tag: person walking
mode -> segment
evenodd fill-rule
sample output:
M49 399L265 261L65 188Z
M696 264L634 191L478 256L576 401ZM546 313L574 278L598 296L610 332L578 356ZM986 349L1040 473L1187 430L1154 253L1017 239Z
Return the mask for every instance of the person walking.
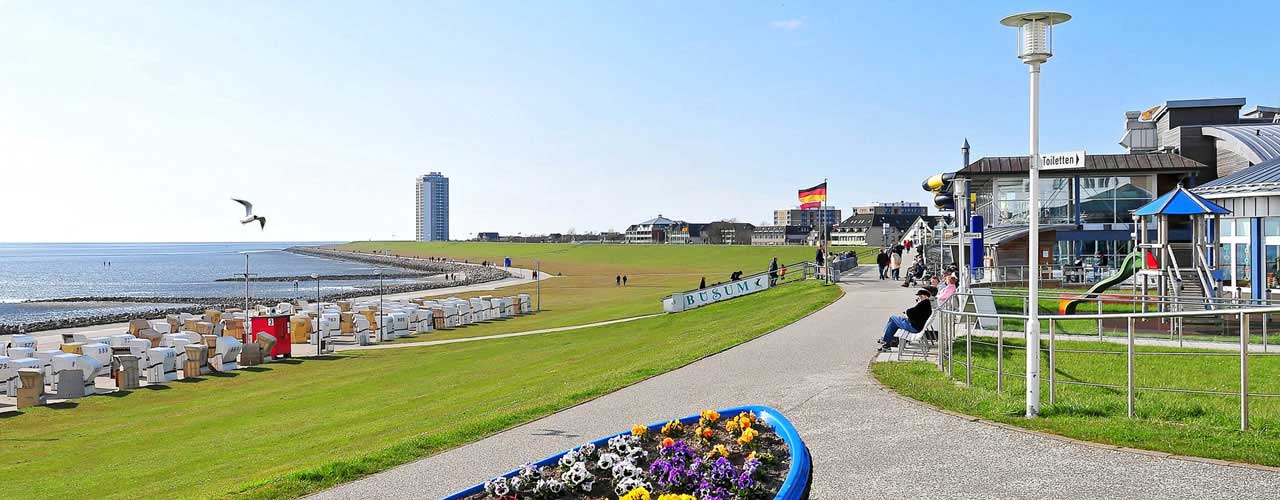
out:
M621 275L616 275L615 278L616 286L621 286Z
M706 276L702 277L699 285L699 289L705 289L706 287L706 282L705 277Z
M774 256L769 267L769 280L770 286L776 285L778 278L778 272L779 268L776 255Z
M890 258L886 249L881 248L876 258L876 263L878 267L879 276L879 280L885 280L888 267L890 263Z
M896 281L900 280L900 270L902 262L901 254L897 252L890 252L890 271L892 280Z
M627 285L628 277L625 275L623 275L622 280L622 285L625 286Z

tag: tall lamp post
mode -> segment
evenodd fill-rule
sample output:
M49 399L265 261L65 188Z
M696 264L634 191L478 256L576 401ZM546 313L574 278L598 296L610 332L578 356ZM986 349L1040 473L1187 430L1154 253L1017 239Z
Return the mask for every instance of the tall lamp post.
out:
M316 282L316 300L315 309L316 307L315 322L316 328L314 334L316 339L317 355L323 354L324 350L322 337L320 331L321 313L320 278L318 273L313 273L309 276Z
M1052 56L1052 26L1072 19L1069 14L1057 12L1029 12L1009 16L1001 20L1001 24L1018 29L1018 58L1028 65L1030 78L1029 193L1028 263L1030 274L1028 281L1028 292L1030 303L1026 328L1026 417L1036 417L1040 409L1040 328L1038 314L1039 262L1039 202L1038 187L1040 162L1039 141L1039 88L1040 66Z

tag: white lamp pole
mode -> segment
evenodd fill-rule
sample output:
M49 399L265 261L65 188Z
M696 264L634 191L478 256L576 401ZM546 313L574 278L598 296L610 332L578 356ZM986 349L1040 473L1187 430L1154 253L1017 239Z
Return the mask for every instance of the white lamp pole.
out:
M1069 14L1054 12L1031 12L1009 16L1001 20L1002 25L1018 28L1019 42L1018 57L1029 66L1030 77L1029 190L1028 267L1028 295L1030 301L1026 326L1026 417L1035 417L1040 413L1040 337L1038 311L1039 265L1039 201L1038 188L1040 160L1039 145L1039 87L1040 65L1052 57L1052 25L1064 23L1072 18Z

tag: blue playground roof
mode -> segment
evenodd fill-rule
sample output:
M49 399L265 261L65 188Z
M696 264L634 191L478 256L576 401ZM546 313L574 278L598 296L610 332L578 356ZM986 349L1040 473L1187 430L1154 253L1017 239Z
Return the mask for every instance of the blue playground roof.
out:
M1213 202L1193 193L1178 185L1176 189L1165 194L1134 211L1134 215L1144 216L1155 215L1194 215L1217 214L1230 214L1231 212Z

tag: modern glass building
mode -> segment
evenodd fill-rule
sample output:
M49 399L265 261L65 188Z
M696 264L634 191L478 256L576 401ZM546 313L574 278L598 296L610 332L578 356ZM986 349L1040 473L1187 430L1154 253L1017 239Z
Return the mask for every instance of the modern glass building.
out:
M420 241L449 241L449 180L439 172L432 172L417 178L416 183L415 240Z

